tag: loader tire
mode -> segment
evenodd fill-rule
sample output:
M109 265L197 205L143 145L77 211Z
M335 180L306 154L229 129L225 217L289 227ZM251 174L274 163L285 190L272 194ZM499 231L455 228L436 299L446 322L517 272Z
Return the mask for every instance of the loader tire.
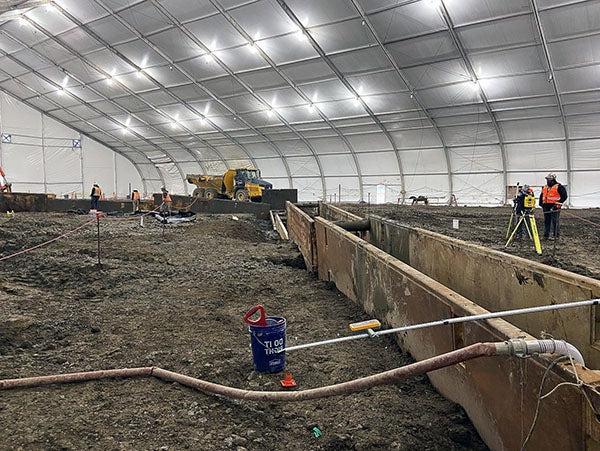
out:
M249 201L249 194L247 190L241 189L235 193L235 200L239 202L245 202Z
M205 190L204 194L204 198L205 198L209 200L217 199L219 197L218 193L216 189L209 188Z
M204 189L200 188L195 188L193 192L193 197L198 197L203 198L205 195Z

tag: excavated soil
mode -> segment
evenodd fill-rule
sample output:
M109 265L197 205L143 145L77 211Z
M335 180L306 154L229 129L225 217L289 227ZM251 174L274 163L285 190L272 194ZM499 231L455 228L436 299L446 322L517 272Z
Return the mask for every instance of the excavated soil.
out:
M559 240L550 239L542 242L543 252L541 256L536 253L531 242L525 233L525 238L505 248L507 228L511 214L511 208L423 206L404 206L389 204L382 205L344 204L343 208L361 216L373 214L389 218L414 227L419 227L516 255L587 276L600 279L600 209L564 209L561 214L561 235ZM543 233L543 217L539 207L535 212L537 226L541 237ZM459 230L453 228L453 219L459 220Z
M150 218L142 229L137 221L102 220L102 267L96 267L95 227L89 227L65 240L0 263L0 379L100 369L154 365L215 382L254 390L279 390L279 375L260 375L253 371L247 331L240 319L249 307L262 302L270 313L285 316L288 321L288 343L299 343L347 333L347 323L367 318L361 309L325 283L317 280L303 269L299 254L291 244L275 241L267 224L245 217L203 216L195 223L164 228ZM0 449L232 449L283 450L330 449L486 449L463 410L437 393L424 376L357 395L284 405L233 402L153 379L114 380L0 392ZM390 338L289 353L287 366L303 389L344 381L404 365L411 361ZM3 256L51 238L88 220L84 217L55 214L19 214L12 220L0 225L0 252ZM310 430L317 425L324 434L317 439Z

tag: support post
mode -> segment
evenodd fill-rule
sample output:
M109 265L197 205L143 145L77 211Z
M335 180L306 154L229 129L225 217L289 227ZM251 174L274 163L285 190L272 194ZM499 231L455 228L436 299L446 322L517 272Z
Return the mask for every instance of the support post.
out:
M97 257L98 261L96 265L101 266L101 258L100 229L100 213L96 213L97 227Z

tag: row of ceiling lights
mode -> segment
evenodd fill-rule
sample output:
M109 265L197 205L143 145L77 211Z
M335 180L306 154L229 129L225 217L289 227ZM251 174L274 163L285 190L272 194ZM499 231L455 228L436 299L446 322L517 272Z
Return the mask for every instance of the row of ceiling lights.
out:
M64 78L62 83L55 92L60 96L64 96L68 92L67 87L69 79L68 73ZM105 80L108 85L113 85L116 77L116 68L113 68L106 76ZM216 63L215 51L204 54L204 60L208 63ZM246 45L253 54L259 54L260 51L256 42L250 42ZM269 118L273 117L276 111L274 105L265 104L266 112ZM300 41L305 42L309 41L308 36L301 30L297 30L295 33ZM180 124L179 115L172 117L171 128L176 130ZM49 12L60 13L50 2L44 8L45 12ZM128 117L122 129L123 133L128 133L132 117ZM29 26L29 21L24 17L19 15L18 20L20 26ZM143 67L136 71L136 75L140 79L146 78ZM311 103L307 105L310 111L315 111L315 105ZM206 118L203 116L198 116L201 124L206 123ZM173 66L169 64L169 69L173 70ZM63 72L67 73L65 69L61 68ZM359 101L358 97L354 97L356 101ZM29 20L35 20L31 18Z
M68 73L62 83L56 91L58 95L63 96L67 90L67 86L69 79ZM301 42L309 42L309 38L305 32L301 29L297 29L294 33ZM113 85L116 74L116 68L113 68L106 76L105 80L108 85ZM267 116L271 118L278 112L275 106L264 103ZM213 51L205 54L203 59L208 63L212 63L216 62L215 55L219 52ZM253 54L257 54L261 53L258 43L250 41L247 46ZM180 125L179 116L170 116L173 120L171 123L171 128L176 129ZM45 12L50 12L61 14L50 2L44 8ZM314 112L316 108L316 93L312 102L306 105L310 112ZM361 96L353 94L351 98L356 106L361 106ZM128 117L122 130L125 134L129 131L129 127L132 117ZM139 79L146 78L143 67L135 72ZM21 16L18 18L20 26L29 25L28 21L25 17ZM435 7L440 7L440 0L428 0L428 4ZM472 83L478 89L480 88L479 83L476 79L472 79ZM200 123L204 124L207 119L203 116L199 116ZM415 92L410 93L410 98L414 98ZM169 69L173 70L173 66L169 64ZM364 19L361 25L366 25ZM61 68L65 73L67 71Z

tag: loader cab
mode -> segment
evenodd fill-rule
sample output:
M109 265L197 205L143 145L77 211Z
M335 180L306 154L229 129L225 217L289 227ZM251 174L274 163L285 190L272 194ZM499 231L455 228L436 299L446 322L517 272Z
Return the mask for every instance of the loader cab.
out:
M241 187L245 186L246 182L251 182L252 184L253 180L260 179L260 171L253 169L237 169L235 176L235 182L236 186L240 186Z

